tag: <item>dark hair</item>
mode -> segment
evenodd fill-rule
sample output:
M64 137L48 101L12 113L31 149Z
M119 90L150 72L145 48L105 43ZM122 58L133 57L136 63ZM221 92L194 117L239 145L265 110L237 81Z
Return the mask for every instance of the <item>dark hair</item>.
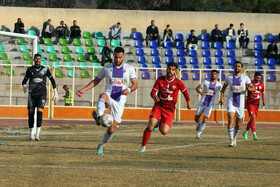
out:
M37 56L41 57L41 54L38 54L38 53L34 55L34 58L39 57Z
M173 66L177 69L178 68L178 64L174 62L171 62L167 64L167 67Z
M230 27L234 26L231 22Z
M168 23L166 27L170 27L170 25Z
M194 32L196 31L192 29L191 31L190 29L190 32Z
M245 24L241 23L240 22L240 26Z
M242 69L243 67L243 63L239 61L236 61L234 64L235 67L235 64L239 63L240 64L241 64Z
M118 22L117 21L117 25L120 25L122 23Z
M214 68L211 72L211 73L216 72L217 74L220 73L216 70Z
M47 22L52 20L50 19L48 19Z
M255 72L254 76L261 76L263 75L259 72Z
M114 53L124 53L124 49L121 47L116 47L114 51Z

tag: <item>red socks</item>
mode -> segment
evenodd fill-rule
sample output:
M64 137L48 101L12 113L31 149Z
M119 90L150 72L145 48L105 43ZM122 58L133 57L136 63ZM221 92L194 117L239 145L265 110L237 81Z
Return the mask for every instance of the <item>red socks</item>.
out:
M249 131L251 127L252 122L250 120L247 125L246 130Z
M249 131L251 127L252 131L252 132L256 132L256 125L255 121L249 121L247 125L246 130Z
M148 142L151 135L151 132L153 131L150 131L146 128L143 134L142 145L142 146L146 146Z

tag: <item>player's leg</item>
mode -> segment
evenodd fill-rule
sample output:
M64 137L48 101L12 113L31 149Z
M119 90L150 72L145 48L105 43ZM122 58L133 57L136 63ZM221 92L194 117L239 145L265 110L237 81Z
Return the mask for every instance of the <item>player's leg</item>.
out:
M171 124L169 127L169 125L165 123L161 123L160 126L160 131L162 135L166 135L169 133L171 126L170 128Z
M151 117L150 116L149 121L147 128L146 128L143 133L142 144L138 152L145 152L146 148L146 146L150 138L150 137L155 125L156 125L157 122L158 124L158 119L156 118Z
M162 135L167 135L170 130L172 123L172 121L174 117L174 111L171 111L173 110L163 108L162 110L161 123L159 124L159 128Z
M201 134L204 130L206 126L207 121L211 114L212 110L212 106L208 106L210 107L204 107L204 115L202 125L200 125L200 127L198 131L198 133L196 137L198 139L200 139L200 136Z
M228 132L230 140L230 142L229 146L231 147L235 147L234 140L234 129L233 125L234 121L234 117L235 113L233 112L229 112L227 113L228 117Z
M40 140L39 136L40 136L41 127L42 123L43 110L45 105L46 99L46 95L40 95L42 96L38 97L37 104L37 124L36 133L35 140L39 141Z
M93 111L92 115L95 120L97 125L100 125L100 116L102 116L103 115L105 110L110 106L110 100L107 94L106 93L102 93L101 95L100 93L99 99L97 103L97 111Z
M258 114L259 106L254 105L254 111L253 109L254 113L254 116L252 116L252 127L251 127L253 134L253 140L258 140L258 138L256 134L256 119Z
M247 140L248 138L248 132L252 126L252 118L251 120L252 115L254 115L253 111L252 110L252 105L250 104L247 105L247 110L250 118L249 122L248 122L245 130L242 135L243 135L244 139Z
M34 116L35 106L34 108L35 101L34 97L32 97L29 93L28 98L28 122L30 134L29 138L26 140L30 141L35 140L34 124Z
M201 120L200 119L201 114L204 112L204 107L201 105L199 105L196 111L195 117L195 121L198 125L196 126L196 130L197 132L202 124L203 124Z

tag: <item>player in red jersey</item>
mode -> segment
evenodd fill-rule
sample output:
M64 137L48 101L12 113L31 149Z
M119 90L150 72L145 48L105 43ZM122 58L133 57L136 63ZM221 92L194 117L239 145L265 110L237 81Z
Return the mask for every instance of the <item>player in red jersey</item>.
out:
M247 134L250 129L250 127L253 133L253 140L258 140L258 138L256 134L256 125L255 123L259 108L259 102L262 94L263 108L265 105L265 97L264 86L263 82L260 81L262 76L263 75L259 72L255 72L254 79L251 83L255 86L256 90L252 92L248 90L248 94L246 102L247 108L250 118L250 120L247 125L246 129L243 134L245 140L246 139L247 141L248 137L248 134Z
M192 106L187 89L181 80L175 77L176 71L178 67L178 63L168 63L167 66L166 75L158 78L155 83L150 95L154 99L155 103L151 112L148 125L143 134L142 145L138 152L145 152L147 144L151 135L151 133L159 119L160 119L159 125L159 129L162 135L166 135L169 131L171 127L172 122L175 110L175 107L179 90L182 92L187 102L187 108L191 110Z

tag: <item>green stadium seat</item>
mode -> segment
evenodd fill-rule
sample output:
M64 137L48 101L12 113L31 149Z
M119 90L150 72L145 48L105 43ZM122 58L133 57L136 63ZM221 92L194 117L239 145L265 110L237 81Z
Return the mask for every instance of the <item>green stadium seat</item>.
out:
M68 73L68 77L73 78L74 77L74 73L73 70L69 70ZM77 74L75 70L75 78L77 78Z
M86 59L85 55L81 54L78 54L77 57L77 61L80 62L85 62L86 60Z
M87 53L90 54L96 54L95 48L93 47L88 47L87 49Z
M61 78L65 77L65 76L62 70L58 69L56 70L55 71L55 77Z
M29 51L27 46L25 45L20 45L19 50L24 53L28 53Z
M20 38L18 39L17 40L17 44L20 45L26 45L27 43L24 38Z
M40 45L37 45L37 53L42 53L42 49L41 49Z
M28 30L27 33L29 35L37 36L36 32L33 30Z
M93 47L94 46L93 41L92 39L86 39L85 41L85 45L88 47Z
M90 55L89 58L90 61L93 62L99 62L99 61L96 55Z
M5 52L4 44L3 46L1 43L0 48L0 52Z
M66 64L66 69L71 70L73 69L74 63L72 62L66 62L65 66Z
M63 60L66 62L72 62L72 58L70 54L64 54L63 56Z
M46 60L43 53L39 53L41 56L41 60Z
M32 61L26 61L26 63L27 67L31 67L33 65Z
M12 66L10 64L12 63L9 61L3 61L3 67L6 68L10 68Z
M61 48L61 52L64 54L70 54L71 53L69 47L68 46L64 46Z
M100 47L105 47L106 41L103 39L101 39L97 41L97 45Z
M102 47L99 49L99 53L102 54L103 47Z
M56 53L56 52L53 46L47 46L46 51L48 53Z
M80 39L79 38L75 38L73 41L73 45L76 46L81 46L82 44Z
M96 77L100 71L101 70L95 70L94 73L94 77Z
M49 60L52 61L57 61L58 59L56 54L49 54Z
M61 67L59 67L60 63L56 61L54 63L53 61L51 66L56 69L61 69Z
M49 64L45 61L41 61L41 63L40 64L44 66L47 66Z
M85 66L88 66L86 62L80 62L79 67L81 70L88 70L89 68Z
M83 32L83 35L84 39L91 39L92 37L91 38L91 33L89 32Z
M16 76L14 69L13 68L11 72L11 68L7 68L9 69L6 69L6 75L11 76Z
M100 39L104 39L104 37L102 33L103 32L95 32L95 38Z
M82 47L79 46L75 48L76 55L77 54L84 54L84 51Z
M5 52L1 52L3 53L0 53L0 59L3 60L7 60L8 58L6 53Z
M110 62L106 62L104 65L104 66L110 64Z
M31 61L32 59L32 58L30 54L31 53L23 53L23 60L27 61Z
M84 78L90 78L90 75L88 71L87 70L83 70L82 72L81 70L81 77Z
M100 70L102 68L100 64L97 62L93 62L92 65L94 68L95 66L94 70Z
M44 44L48 46L52 46L53 44L51 39L49 38L45 38L44 40Z
M63 38L60 38L59 40L59 44L62 46L68 46L68 42L67 39Z
M119 47L120 45L119 46L119 41L117 40L111 40L111 46L114 47Z

